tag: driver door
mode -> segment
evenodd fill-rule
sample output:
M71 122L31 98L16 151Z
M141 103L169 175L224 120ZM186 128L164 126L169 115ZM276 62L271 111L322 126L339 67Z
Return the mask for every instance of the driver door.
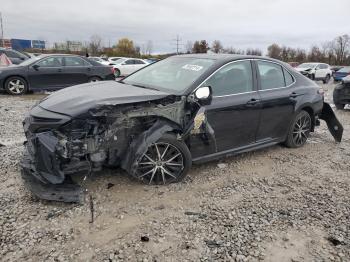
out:
M53 57L48 57L41 60L37 62L33 65L29 67L28 72L28 77L31 89L56 89L65 85L65 80L63 76L63 57L59 56L51 56Z
M214 153L228 151L251 145L256 142L256 134L258 129L261 109L260 104L260 97L256 85L256 78L254 77L252 63L248 60L230 62L212 75L209 79L204 82L201 86L211 86L213 97L210 105L204 106L208 123L213 131L215 143L215 148L213 152L213 142L209 143L201 137L196 137L193 141L191 149L194 158Z

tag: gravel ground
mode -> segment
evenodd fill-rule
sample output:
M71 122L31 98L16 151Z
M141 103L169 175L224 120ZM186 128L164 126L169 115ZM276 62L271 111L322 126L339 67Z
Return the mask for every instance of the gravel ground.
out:
M305 147L293 150L278 146L194 167L183 183L166 186L144 186L130 179L120 171L108 170L95 174L86 181L86 186L94 204L95 214L94 222L90 223L91 215L89 197L82 205L47 202L33 197L24 186L20 177L18 163L21 155L24 138L21 122L26 111L44 95L37 94L20 97L11 97L4 94L0 96L0 143L4 144L0 148L0 260L5 261L289 261L350 261L350 109L335 112L345 127L343 142L339 144L335 143L324 123L314 132ZM334 84L324 85L327 100L331 95Z

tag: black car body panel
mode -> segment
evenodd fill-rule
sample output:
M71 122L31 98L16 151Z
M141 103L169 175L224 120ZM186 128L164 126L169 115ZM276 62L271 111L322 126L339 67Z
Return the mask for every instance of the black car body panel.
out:
M115 78L111 67L102 65L98 63L91 61L84 57L72 55L42 55L42 56L31 59L22 64L5 67L0 68L0 88L5 89L5 83L7 79L13 76L18 76L26 80L29 90L55 90L78 84L87 83L91 77L97 77L101 80L114 80ZM56 66L40 67L36 67L37 64L44 60L52 57L62 59L62 64ZM75 58L86 62L81 66L70 66L66 65L66 58Z
M343 106L347 104L350 104L350 78L349 76L342 79L341 83L338 84L335 88L333 92L333 100L336 105L341 105Z
M193 162L202 162L226 156L261 148L282 142L286 139L287 132L295 115L304 110L310 114L312 121L312 131L319 117L325 120L337 141L341 140L342 126L336 118L331 108L324 104L322 95L318 93L319 88L314 82L304 77L287 64L271 59L248 56L193 55L197 57L208 57L216 62L182 92L169 92L153 90L119 82L111 82L88 84L67 88L51 95L33 108L24 121L24 128L27 139L25 158L22 164L24 176L35 177L34 181L40 181L40 187L31 186L32 191L42 198L71 202L79 201L79 187L72 187L66 198L55 191L54 184L61 190L62 185L71 185L71 177L78 173L87 175L95 171L101 170L104 165L121 167L130 174L134 173L136 159L145 152L146 148L167 133L175 134L178 140L185 142L191 153ZM249 60L256 76L255 61L262 60L277 64L292 74L293 83L285 87L272 90L260 90L260 78L254 77L253 83L253 91L234 95L212 97L211 101L202 105L192 96L196 89L223 66L230 62ZM43 194L42 191L46 184L50 194ZM193 57L190 55L181 57Z

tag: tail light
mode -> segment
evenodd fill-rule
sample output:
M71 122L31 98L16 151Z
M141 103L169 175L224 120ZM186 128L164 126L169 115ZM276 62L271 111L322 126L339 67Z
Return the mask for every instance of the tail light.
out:
M323 88L320 88L317 93L321 95L322 96L324 96L324 92L325 93Z

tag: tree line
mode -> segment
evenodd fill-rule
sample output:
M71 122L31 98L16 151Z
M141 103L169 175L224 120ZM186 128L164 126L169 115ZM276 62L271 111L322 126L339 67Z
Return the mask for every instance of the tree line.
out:
M319 45L312 45L310 49L308 50L300 48L295 48L282 45L275 43L268 46L266 55L269 57L281 60L287 62L296 62L300 63L313 61L316 62L322 62L335 65L350 65L350 36L346 34L337 37L331 41L325 42ZM213 41L211 47L206 40L200 40L193 43L189 41L186 45L186 53L206 53L210 50L215 53L241 54L261 56L263 54L262 50L255 48L248 48L245 50L232 47L224 48L220 41L218 40Z
M324 42L318 45L312 45L309 50L282 45L275 43L272 44L267 47L266 54L269 57L281 60L287 62L296 62L300 63L307 62L322 62L334 65L350 65L350 36L346 34L337 37L331 41ZM125 38L119 39L117 43L108 48L103 47L102 38L97 35L93 35L80 53L87 53L92 56L103 54L109 56L148 57L152 57L153 43L150 39L145 44L139 45L135 44L132 40ZM206 53L209 51L215 53L240 54L263 56L263 52L260 48L247 48L245 50L233 47L224 47L220 40L213 41L211 45L205 40L198 40L193 42L189 41L185 44L183 53ZM157 57L166 57L174 54L158 55Z

